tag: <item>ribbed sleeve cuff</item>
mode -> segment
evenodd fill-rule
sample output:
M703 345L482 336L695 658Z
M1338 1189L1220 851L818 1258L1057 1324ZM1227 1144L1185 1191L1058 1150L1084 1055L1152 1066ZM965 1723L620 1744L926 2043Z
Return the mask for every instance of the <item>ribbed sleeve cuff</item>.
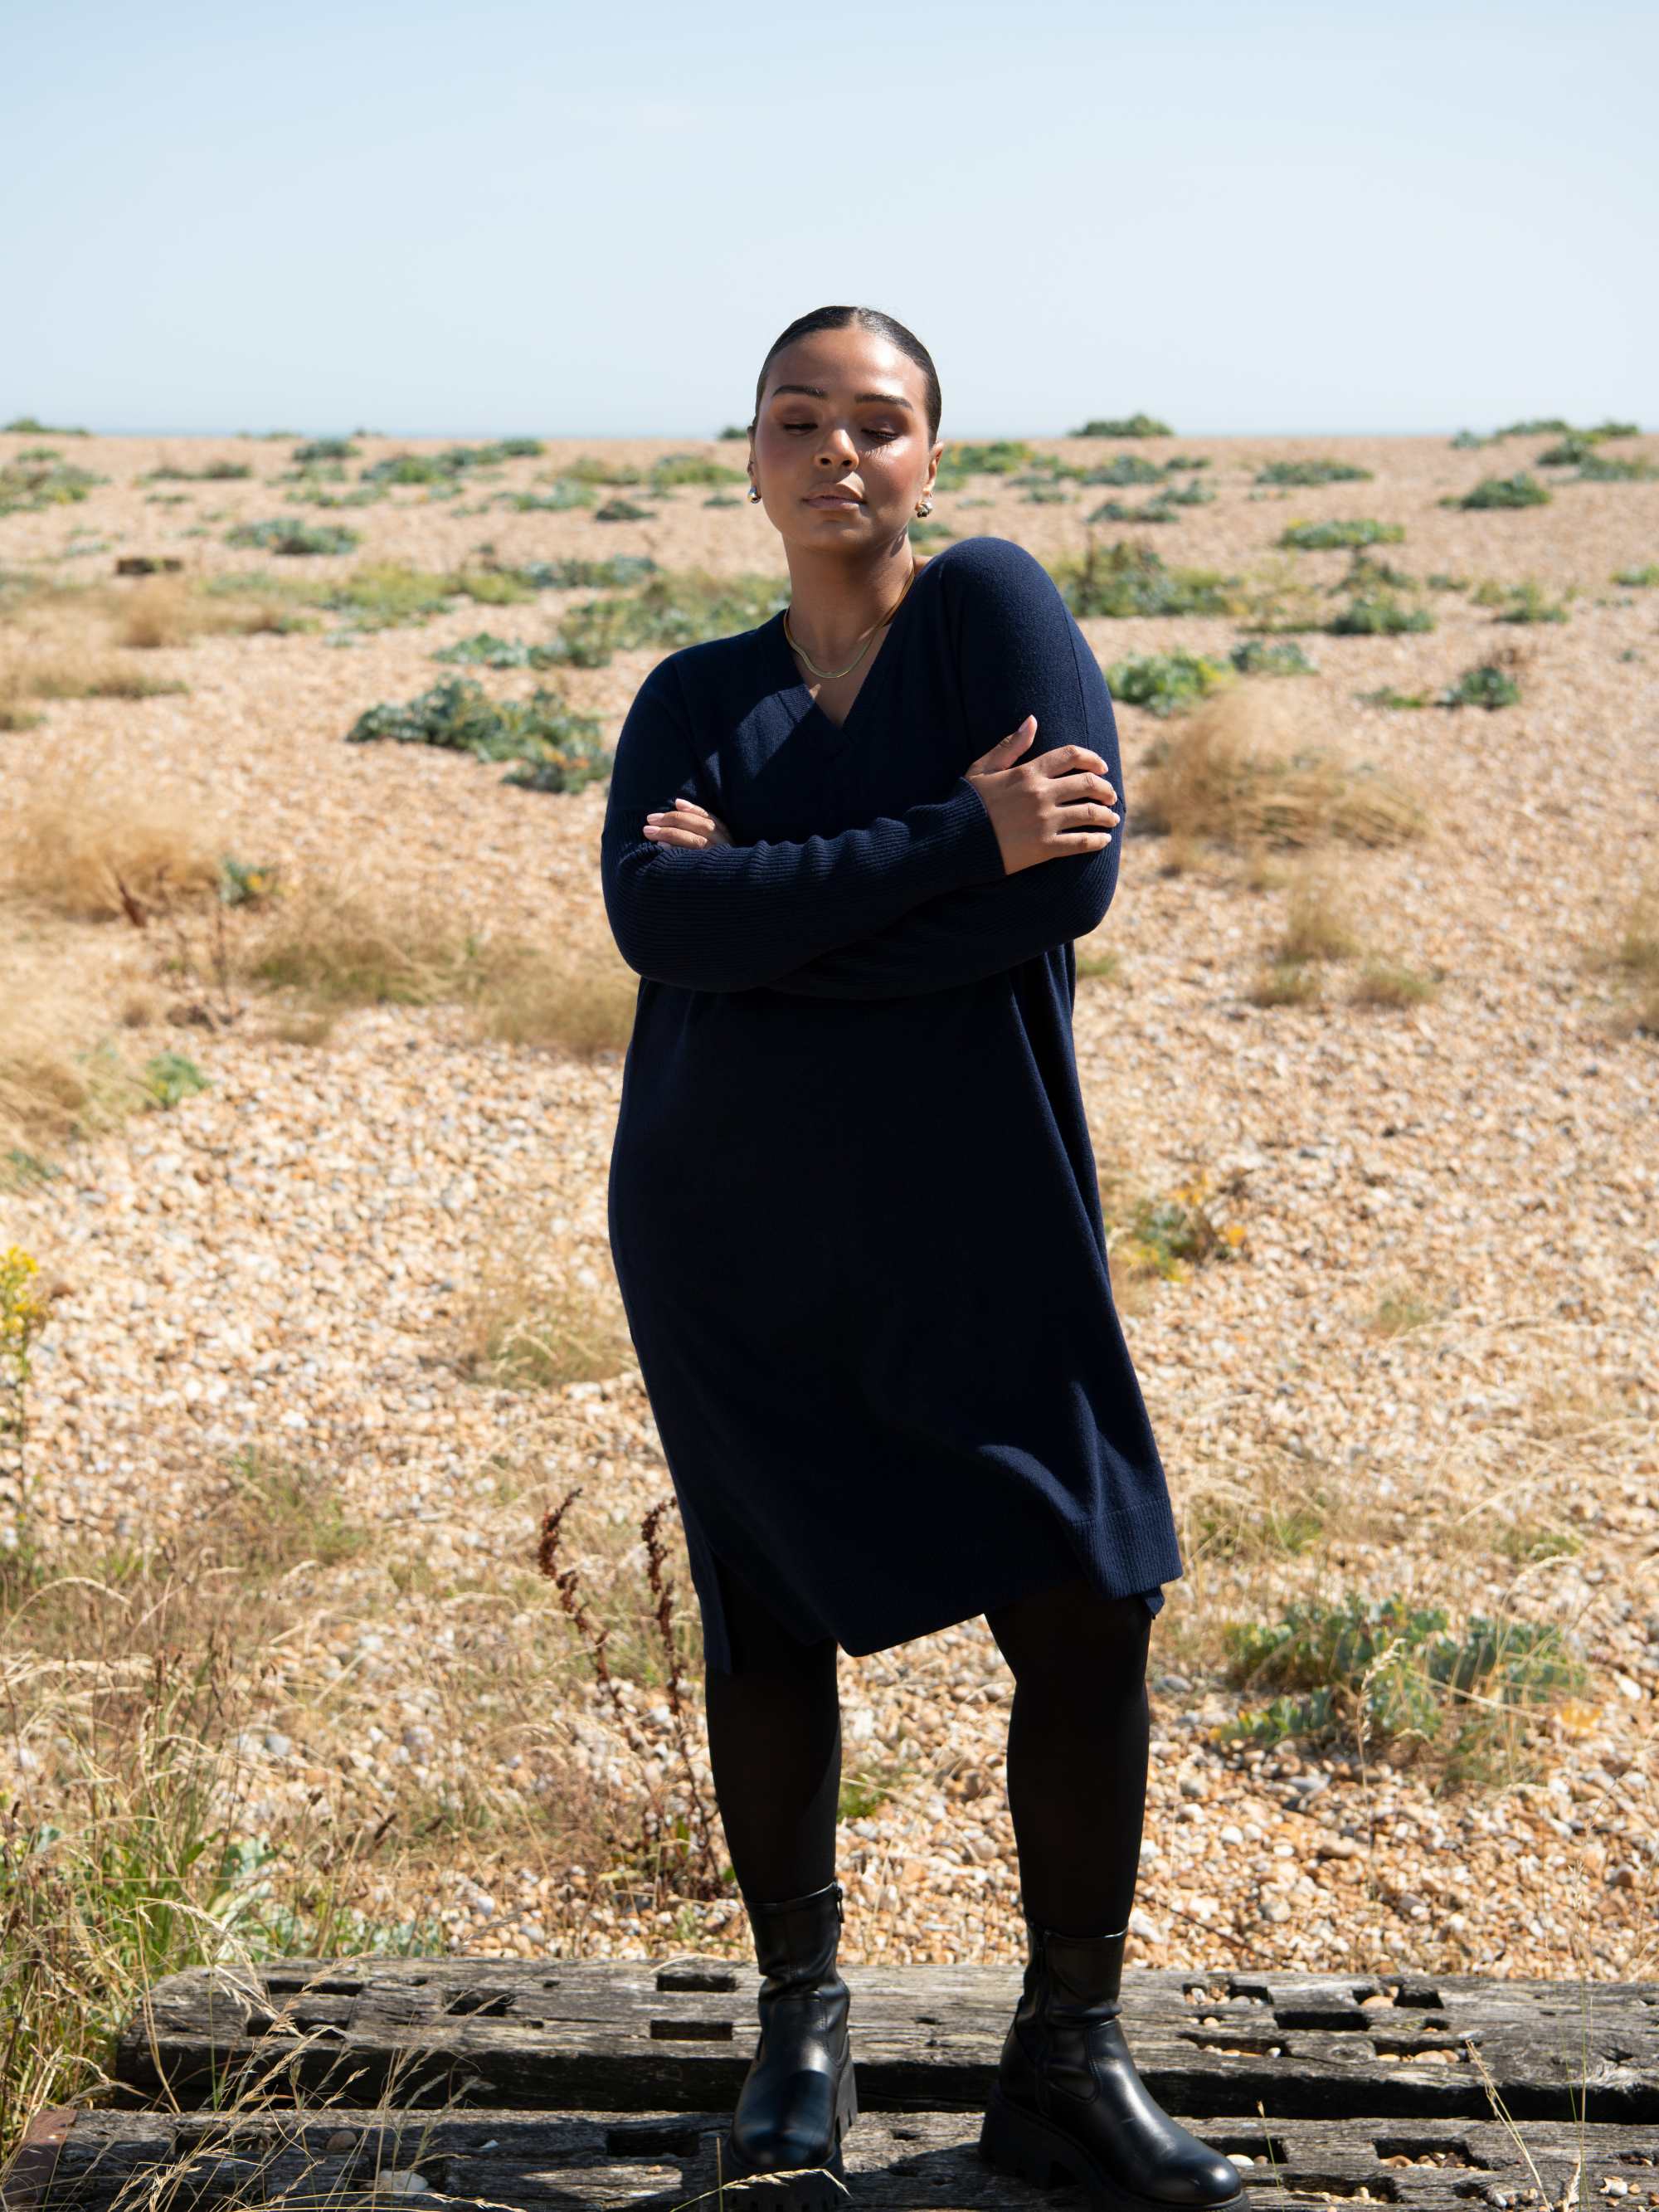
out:
M1003 878L1006 869L996 830L981 795L967 777L957 777L953 796L943 805L950 830L949 850L957 868L947 888L959 888Z

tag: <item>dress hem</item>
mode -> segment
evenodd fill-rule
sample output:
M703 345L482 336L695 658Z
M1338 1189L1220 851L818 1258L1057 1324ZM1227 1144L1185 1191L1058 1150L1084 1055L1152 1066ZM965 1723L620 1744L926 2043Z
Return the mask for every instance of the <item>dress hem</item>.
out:
M1028 1567L1003 1587L974 1601L954 1601L946 1613L896 1634L884 1634L874 1643L848 1643L831 1628L826 1631L849 1657L870 1656L980 1617L1042 1589L1072 1579L1072 1572L1046 1567L1034 1571ZM1073 1569L1105 1598L1139 1596L1154 1619L1164 1605L1163 1583L1183 1577L1185 1570L1178 1557L1167 1572L1158 1572L1158 1547L1131 1573L1151 1577L1122 1588L1108 1586L1115 1578L1061 1516L1055 1516L1074 1559ZM719 1583L720 1556L706 1543L703 1547L710 1567L709 1580L716 1593L717 1620L711 1625L708 1606L702 1606L706 1666L715 1673L732 1673L730 1638L726 1632ZM710 1626L717 1627L717 1635L710 1638Z

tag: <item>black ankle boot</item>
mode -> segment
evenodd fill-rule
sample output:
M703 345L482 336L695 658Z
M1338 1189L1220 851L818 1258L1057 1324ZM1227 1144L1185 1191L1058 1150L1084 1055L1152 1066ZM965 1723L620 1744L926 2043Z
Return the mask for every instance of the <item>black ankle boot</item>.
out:
M849 1992L836 1966L842 1911L841 1886L833 1881L819 1891L784 1903L745 1903L763 1978L758 1998L760 2035L723 2148L721 2174L727 2180L788 2169L820 2169L772 2188L745 2187L741 2202L774 2212L833 2212L848 2203L840 2141L858 2112L848 2027Z
M1165 2115L1139 2078L1119 2025L1119 1992L1126 1929L1106 1936L1070 1937L1028 1923L1030 1953L1020 2002L1005 2041L981 2136L981 2154L994 2166L1046 2186L1070 2178L1081 2185L1091 2205L1141 2212L1232 2212L1244 2203L1241 2177L1232 2163Z

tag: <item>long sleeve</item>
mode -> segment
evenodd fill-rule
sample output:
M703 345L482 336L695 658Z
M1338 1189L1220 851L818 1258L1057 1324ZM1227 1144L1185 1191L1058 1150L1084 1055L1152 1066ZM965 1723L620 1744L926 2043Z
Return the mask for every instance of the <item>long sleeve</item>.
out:
M601 840L601 880L609 923L625 962L642 976L689 989L729 992L766 985L835 947L880 930L921 901L1002 877L1005 868L994 827L977 791L960 775L943 798L832 836L698 848L660 845L643 836L646 814L671 807L677 796L697 799L696 756L672 656L649 672L630 707L617 741Z
M823 952L768 986L781 993L836 998L878 998L915 995L980 981L1091 933L1103 920L1115 890L1125 809L1116 726L1106 678L1052 580L1030 556L998 561L987 591L980 576L961 635L966 693L989 719L982 750L1029 713L1037 715L1037 732L1023 761L1062 744L1084 744L1104 758L1121 819L1104 848L1040 862L1013 875L930 897L877 932Z

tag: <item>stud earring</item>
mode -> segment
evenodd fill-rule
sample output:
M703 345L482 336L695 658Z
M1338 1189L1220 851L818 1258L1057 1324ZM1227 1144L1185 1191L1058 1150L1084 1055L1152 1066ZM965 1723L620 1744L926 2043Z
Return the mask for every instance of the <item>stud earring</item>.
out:
M916 503L915 512L918 517L924 517L931 512L933 501L931 496Z
M757 485L751 481L749 489L747 495L750 502L759 502L762 496Z

